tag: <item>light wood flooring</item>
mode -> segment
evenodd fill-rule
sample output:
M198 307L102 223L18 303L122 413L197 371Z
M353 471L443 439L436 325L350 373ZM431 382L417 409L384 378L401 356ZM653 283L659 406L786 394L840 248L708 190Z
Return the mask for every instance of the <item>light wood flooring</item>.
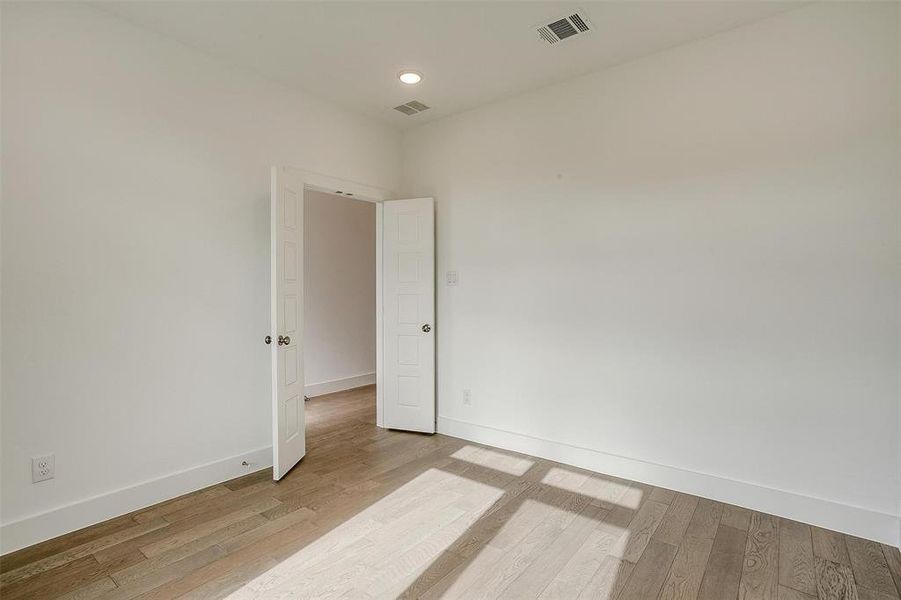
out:
M651 599L898 600L901 587L901 557L897 549L746 509L437 435L430 436L381 430L374 426L374 389L370 387L313 399L307 403L308 455L282 482L272 483L269 469L193 493L11 554L0 559L0 597L5 600L20 598L432 598Z

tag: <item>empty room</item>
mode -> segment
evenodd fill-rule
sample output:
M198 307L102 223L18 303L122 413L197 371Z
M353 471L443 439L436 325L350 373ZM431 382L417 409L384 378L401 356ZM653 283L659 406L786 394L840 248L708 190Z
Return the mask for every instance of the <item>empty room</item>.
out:
M901 600L901 1L629 0L594 1L0 0L0 598L12 599L266 599Z

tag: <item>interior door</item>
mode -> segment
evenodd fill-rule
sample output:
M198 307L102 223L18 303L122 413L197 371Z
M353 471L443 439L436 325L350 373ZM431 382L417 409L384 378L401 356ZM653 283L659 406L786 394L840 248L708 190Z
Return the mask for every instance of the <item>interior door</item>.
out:
M281 479L305 454L304 383L302 338L303 293L303 182L287 169L273 167L271 175L271 333L267 340L271 349L272 380L273 474L275 480Z
M433 198L384 201L383 206L382 250L384 371L383 376L384 424L386 428L435 433L435 348L434 209Z

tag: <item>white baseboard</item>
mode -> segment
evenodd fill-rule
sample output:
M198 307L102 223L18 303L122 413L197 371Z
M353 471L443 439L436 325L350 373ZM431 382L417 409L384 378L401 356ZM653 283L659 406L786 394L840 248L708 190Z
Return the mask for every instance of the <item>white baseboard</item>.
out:
M305 396L309 397L313 397L351 389L376 383L376 375L374 372L340 379L305 385L304 392Z
M272 465L272 447L265 447L239 455L197 466L128 487L111 491L50 510L0 525L0 554L5 554L148 506L265 468ZM247 466L242 465L243 460L247 462Z
M441 416L438 417L438 433L533 456L593 471L737 505L895 546L901 545L901 517L868 509L755 484L615 455Z

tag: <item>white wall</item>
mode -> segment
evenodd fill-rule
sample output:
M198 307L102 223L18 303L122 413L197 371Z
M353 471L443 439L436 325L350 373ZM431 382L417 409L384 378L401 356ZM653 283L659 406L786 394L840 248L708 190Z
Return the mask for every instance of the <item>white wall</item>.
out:
M304 195L304 372L307 396L312 396L375 383L376 346L375 295L376 204L319 192L307 191Z
M439 430L739 503L897 544L899 483L899 215L898 6L892 4L822 3L410 131L404 141L406 196L434 195L437 201ZM459 270L459 286L449 288L440 282L446 270ZM472 406L462 405L463 389L472 390Z
M383 126L223 64L196 51L79 4L2 3L3 149L2 282L2 534L4 551L242 472L241 461L248 457L256 469L270 459L268 350L261 340L268 332L268 214L270 165L286 164L393 189L399 177L399 135ZM45 452L56 453L56 479L33 486L30 477L30 457Z

